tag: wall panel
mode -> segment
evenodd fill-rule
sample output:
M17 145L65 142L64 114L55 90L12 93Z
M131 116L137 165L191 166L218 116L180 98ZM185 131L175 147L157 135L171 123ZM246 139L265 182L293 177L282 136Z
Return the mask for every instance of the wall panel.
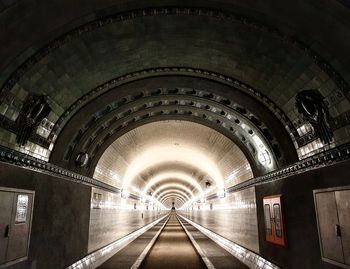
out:
M310 171L297 175L293 175L287 178L272 182L256 186L256 194L259 225L259 231L260 251L261 255L280 265L284 268L310 268L331 269L339 267L323 261L322 262L320 250L316 216L313 194L313 190L333 187L338 186L350 185L349 178L349 170L350 160L330 166ZM288 247L283 247L270 243L265 240L265 234L263 204L263 197L282 193L284 205ZM331 231L334 232L333 226Z
M70 182L53 176L47 175L21 168L11 165L0 163L0 186L4 187L25 189L35 191L35 196L33 212L31 235L28 260L9 267L13 269L31 268L36 269L54 269L63 268L86 255L87 253L89 214L90 196L91 188L85 185Z
M147 211L146 205L138 201L131 199L127 199L121 198L120 194L114 194L93 188L92 192L91 211L90 216L89 235L88 252L91 252L100 248L134 231L164 215L166 212L161 211L149 206ZM94 193L99 193L101 200L98 202L94 201ZM136 203L136 209L133 207Z
M181 211L180 213L185 216L207 228L234 242L255 252L259 253L258 229L255 196L255 191L254 187L231 194L227 194L225 198L220 198L208 201L198 211L198 207L193 210L187 211ZM210 204L212 204L212 211L210 208Z

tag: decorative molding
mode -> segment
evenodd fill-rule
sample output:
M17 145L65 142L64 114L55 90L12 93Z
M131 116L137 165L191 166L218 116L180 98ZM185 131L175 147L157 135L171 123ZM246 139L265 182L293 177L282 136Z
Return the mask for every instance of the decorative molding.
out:
M328 108L324 101L323 95L317 90L313 89L303 90L297 93L295 100L295 106L302 117L305 121L312 125L315 135L320 138L323 144L330 144L333 140L333 132L329 124L329 119L330 117Z
M230 193L238 191L252 187L256 185L262 184L279 180L290 176L304 173L308 171L332 165L350 159L350 143L345 144L317 154L287 166L281 169L276 170L265 175L253 178L241 183L231 187L226 190L226 192ZM213 199L217 197L211 196L206 199Z
M9 77L1 87L0 96L2 96L10 91L15 84L24 76L26 72L48 55L72 40L78 38L82 35L96 30L102 27L116 23L142 17L159 16L205 16L215 18L219 20L229 21L242 24L270 34L274 37L278 38L285 43L298 49L313 60L314 63L330 77L345 96L349 99L350 97L349 85L331 65L309 46L290 36L284 34L274 27L266 25L256 20L235 13L206 8L166 7L159 7L155 8L139 9L120 13L92 21L78 27L60 36L44 46L23 62ZM248 93L257 98L270 108L286 127L288 132L292 134L298 143L300 140L294 127L282 110L277 107L268 97L263 95L251 87L239 81L214 72L187 67L164 67L146 70L142 70L119 77L108 82L94 89L75 102L59 119L56 124L48 139L38 139L41 146L48 148L56 134L62 127L62 123L72 115L72 112L83 104L95 95L101 94L106 87L108 88L119 83L144 76L159 75L169 72L182 72L194 75L199 75L225 82L234 86L243 89ZM37 140L31 137L32 142Z
M0 146L0 162L2 162L15 165L22 168L35 171L64 179L72 182L86 185L97 188L114 193L120 193L120 189L92 178L87 177L52 164L28 155L5 147Z
M160 92L157 94L148 93L148 95L143 92L137 93L138 99L131 95L121 97L120 100L125 100L125 103L116 105L109 104L103 109L94 113L84 126L77 130L76 135L72 137L72 140L65 154L65 160L72 156L72 152L79 150L89 153L92 158L96 155L90 150L95 146L101 145L112 135L131 124L147 118L159 115L191 115L194 117L200 117L211 125L215 125L237 137L237 141L246 146L248 150L252 151L247 144L248 142L254 145L250 134L238 126L242 121L246 124L266 143L277 162L283 160L281 149L275 136L270 133L264 122L260 121L253 113L232 101L218 95L193 89L188 89L192 94L180 91L178 93ZM79 143L83 144L85 148L79 148ZM231 104L223 103L217 100L222 100ZM254 156L254 152L250 153Z
M301 147L306 145L312 142L318 138L318 137L314 132L310 132L306 134L305 134L302 136L297 138L298 146Z
M0 127L4 129L17 135L19 134L19 129L18 122L12 120L2 115L0 115ZM29 139L29 141L38 145L44 148L48 149L50 145L50 142L46 139L43 137L33 132Z
M290 176L304 173L308 171L332 165L350 159L350 143L345 144L317 154L280 169L273 171L262 176L255 177L226 189L226 193L231 193L239 191L246 189L262 184L279 180ZM216 193L206 196L206 200L211 200L219 198Z
M348 110L346 111L331 120L333 121L330 122L331 128L332 126L333 131L339 129L348 125L350 125L350 110Z
M222 74L208 70L188 67L159 67L157 68L147 69L141 70L123 75L124 76L117 77L98 86L93 89L78 99L63 113L57 121L49 137L50 143L54 136L57 136L64 125L76 111L89 102L105 92L122 84L150 77L157 77L169 75L178 75L202 78L206 78L232 87L238 89L261 102L263 104L280 120L285 127L288 133L292 133L292 139L299 136L296 129L285 113L267 96L244 82ZM228 98L218 96L217 94L209 93L206 99L216 101L217 98L224 100ZM152 96L159 95L152 93ZM133 95L131 98L136 99Z
M90 139L95 139L96 143L91 144L95 147L88 149L92 162L88 164L88 169L94 166L106 147L103 145L108 145L116 140L114 136L119 137L128 131L141 125L151 122L162 120L168 120L170 119L191 121L208 126L220 132L221 130L226 132L226 136L236 143L236 144L246 155L253 169L261 174L267 173L266 168L261 165L257 166L258 162L258 156L252 149L256 145L252 145L251 139L240 137L234 134L237 132L233 122L228 122L218 115L212 112L202 111L198 108L196 111L194 108L190 109L184 109L176 107L171 109L169 107L161 111L161 107L151 113L148 111L141 111L145 113L140 114L136 117L129 117L120 123L118 122L104 134L104 138L97 140L94 136ZM73 150L66 152L66 156L71 156L74 154ZM284 157L274 161L285 161ZM271 154L276 153L271 149ZM232 132L232 136L228 135Z
M350 159L350 143L345 144L318 154L295 163L262 176L256 177L226 189L226 193L230 193L253 187L253 186L282 179L292 175L302 174L308 171L332 165ZM0 161L6 163L12 164L22 168L37 171L46 174L54 176L77 183L83 184L98 188L115 193L120 193L120 189L104 183L92 178L87 177L68 170L17 151L0 146ZM207 200L218 198L216 194L206 197ZM132 199L140 200L140 199L137 195L132 195Z
M55 141L65 124L74 114L78 110L89 102L111 89L120 85L145 78L170 75L182 75L201 78L205 77L206 78L232 87L238 89L261 102L268 109L280 120L293 141L299 141L299 136L293 124L288 117L271 99L252 87L240 81L218 73L202 69L186 67L162 67L158 68L141 70L118 77L96 87L75 101L60 117L56 122L48 138L36 139L32 138L31 141L37 141L46 148L49 148L50 144ZM206 93L205 96L200 96L196 93L202 91L200 90L191 89L193 92L187 93L179 92L175 93L175 92L159 93L150 92L148 97L161 96L165 97L168 94L181 96L185 98L190 96L200 98L204 101L211 101L217 103L218 105L233 109L238 113L243 114L234 109L234 105L238 105L232 100L228 100L227 98L211 92ZM134 96L128 96L120 97L120 100L130 100L125 102L126 103L130 104L130 101L136 100L143 96L143 92ZM264 125L260 126L256 125L256 128L263 132ZM247 111L246 115L251 114L256 118L260 118L249 111ZM247 120L251 120L248 116L244 116ZM231 104L226 106L225 102L227 102Z
M32 135L36 130L44 119L49 115L51 111L51 107L48 103L48 95L29 94L25 99L17 117L16 121L18 129L18 133L16 137L16 143L22 146L24 146Z
M231 187L226 190L227 193L235 192L252 187L256 185L274 181L293 175L300 174L308 171L335 164L350 159L350 142L305 159L283 168L276 170L265 175L253 178ZM6 163L12 164L23 168L40 172L78 183L87 185L115 193L120 193L120 189L104 183L92 178L87 177L68 170L17 151L4 147L0 146L0 161ZM216 193L205 198L211 200L217 198ZM132 199L140 200L138 196L133 195Z

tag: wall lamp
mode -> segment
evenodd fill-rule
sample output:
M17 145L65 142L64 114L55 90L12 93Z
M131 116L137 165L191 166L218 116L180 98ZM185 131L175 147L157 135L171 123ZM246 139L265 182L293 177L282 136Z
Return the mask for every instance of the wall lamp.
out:
M121 198L127 199L128 197L129 199L130 193L127 191L122 189L121 192Z

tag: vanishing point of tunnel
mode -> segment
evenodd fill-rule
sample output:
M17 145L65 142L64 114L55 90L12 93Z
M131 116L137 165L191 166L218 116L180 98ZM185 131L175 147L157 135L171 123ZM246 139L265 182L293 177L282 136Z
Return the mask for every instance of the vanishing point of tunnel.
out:
M0 269L197 269L323 269L350 268L350 0L189 0L0 0Z

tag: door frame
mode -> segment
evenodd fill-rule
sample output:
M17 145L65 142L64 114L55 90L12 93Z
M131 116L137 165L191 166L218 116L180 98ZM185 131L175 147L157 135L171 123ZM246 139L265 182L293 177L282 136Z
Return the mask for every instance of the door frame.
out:
M31 190L23 189L12 188L2 187L0 185L0 193L1 191L6 192L10 192L15 194L19 194L23 193L32 194L32 205L30 211L28 211L28 215L30 215L30 220L28 232L27 252L27 255L23 257L19 258L15 260L10 261L0 265L0 269L3 268L5 268L16 263L24 261L28 259L29 254L29 250L31 235L32 222L33 218L33 214L35 198L35 191Z
M317 193L332 192L349 190L350 192L350 185L346 186L341 186L328 188L320 189L313 190L314 207L315 215L316 213L317 228L319 240L319 243L321 258L323 261L336 265L343 268L350 269L350 265L344 264L345 263L340 263L336 261L326 258L323 255L323 251L321 243L320 245L321 239L321 235L319 221L318 211L316 205L317 205L316 196Z

